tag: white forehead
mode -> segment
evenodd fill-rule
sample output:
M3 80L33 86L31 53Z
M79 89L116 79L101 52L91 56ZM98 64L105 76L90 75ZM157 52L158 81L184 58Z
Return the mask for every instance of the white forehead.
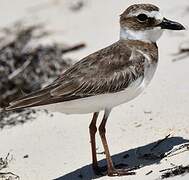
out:
M132 12L128 14L128 17L138 16L140 14L145 14L149 17L154 18L158 20L159 19L160 20L164 19L163 18L162 14L158 11L149 11L151 12L143 10L139 10L139 11L132 13L134 12Z

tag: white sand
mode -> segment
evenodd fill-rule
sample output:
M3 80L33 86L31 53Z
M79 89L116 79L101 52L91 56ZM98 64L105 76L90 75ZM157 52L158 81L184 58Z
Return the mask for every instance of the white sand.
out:
M173 63L173 58L172 54L176 52L180 42L186 39L188 32L180 32L176 33L168 32L161 39L158 43L160 54L160 61L158 70L152 82L142 95L131 102L120 106L114 109L109 119L107 127L107 135L111 153L114 157L115 161L122 162L122 156L129 152L130 157L123 162L132 165L143 164L144 167L137 170L136 176L116 177L111 179L156 179L160 177L159 170L171 167L170 162L177 165L184 164L189 164L189 152L182 153L159 161L144 161L136 159L140 152L145 153L145 149L149 148L149 144L154 142L162 138L171 133L172 138L161 146L165 152L171 149L173 145L179 145L189 140L189 113L188 109L189 105L189 86L188 82L189 72L189 61L188 59ZM88 127L91 118L91 114L85 115L66 115L59 113L54 113L54 117L50 117L42 114L37 120L11 128L6 128L0 132L0 157L4 156L9 152L13 155L13 159L10 164L8 170L18 174L22 180L45 180L56 179L60 180L79 179L80 172L85 180L96 179L91 169L91 156L89 140ZM55 4L50 4L54 1L36 0L5 0L0 2L0 23L2 26L7 25L23 17L40 21L46 21L48 28L55 32L55 35L48 39L52 41L56 40L70 43L87 42L87 48L74 54L68 55L78 60L88 54L110 44L118 39L119 33L119 15L128 5L142 1L111 0L90 0L82 10L74 13L68 9L69 3L65 0L54 0ZM189 23L188 16L184 15L185 9L185 5L189 5L188 0L174 0L159 1L143 1L153 3L161 7L166 17L175 20L179 21L185 24ZM103 150L99 138L97 144L99 152ZM43 8L38 11L30 8L35 6L39 5ZM189 175L172 178L175 179L188 179ZM144 175L153 169L153 171L149 176ZM105 176L98 179L110 179L109 177ZM105 155L99 155L99 159L103 159ZM22 157L27 154L30 156L25 159ZM145 111L152 112L147 114Z

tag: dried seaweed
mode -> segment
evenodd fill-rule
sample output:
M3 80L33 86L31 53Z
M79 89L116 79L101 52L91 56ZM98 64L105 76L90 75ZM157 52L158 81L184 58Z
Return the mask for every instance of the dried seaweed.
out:
M5 158L2 158L1 156L0 161L0 171L5 168L7 168L8 164L8 158L10 154L9 152Z
M189 151L189 143L184 143L186 144L182 144L179 146L174 148L170 151L165 154L164 157L170 157L176 155L177 155L186 151Z
M157 160L162 159L166 157L169 157L174 156L178 154L182 153L186 151L189 151L189 143L182 144L178 146L176 146L172 149L169 151L165 153L166 152L157 152L155 151L156 149L157 148L170 137L170 134L168 134L168 135L158 141L155 144L150 150L150 152L143 154L137 153L139 154L138 158L140 159L149 160Z
M28 121L34 120L39 114L50 114L45 110L33 109L27 108L29 109L20 110L9 112L1 112L0 115L0 129L4 129L3 128L8 126L9 127L16 126L14 125L22 124Z
M5 180L11 180L9 179L14 180L19 179L19 176L15 174L14 173L9 171L10 172L3 172L1 171L7 168L9 163L11 160L12 159L9 159L10 154L9 152L5 158L2 158L1 156L0 161L0 179Z
M0 178L3 180L18 180L21 178L19 176L11 172L0 172Z
M183 174L189 173L189 165L185 166L182 165L178 166L171 168L162 170L159 172L165 172L161 175L161 179L163 179L176 176L181 175L185 175Z
M52 80L57 77L60 73L71 65L71 61L68 59L63 57L64 53L82 48L84 45L83 43L72 47L62 46L61 44L55 43L51 45L38 45L35 47L28 47L29 43L35 38L36 40L35 31L41 29L41 25L29 26L25 27L21 25L18 25L11 27L11 30L7 28L4 31L4 36L15 36L11 41L7 40L7 42L5 37L1 38L0 45L0 106L6 106L8 102L12 100L21 95L21 92L29 93L36 90L40 89L48 79ZM41 32L41 36L48 34Z
M8 105L9 102L23 95L40 89L44 86L49 82L53 81L56 77L72 65L72 60L64 57L64 54L73 51L83 48L86 45L82 43L73 46L69 46L63 45L59 43L54 43L49 45L40 44L40 38L47 36L50 32L45 31L43 25L25 25L22 23L17 23L12 26L8 28L1 29L0 34L0 107L4 107ZM28 110L24 111L18 111L18 113L22 113L18 117L15 112L10 112L0 113L0 128L4 127L6 123L9 125L13 125L18 123L22 123L29 119L33 119L38 111L32 110ZM16 116L13 121L12 116ZM38 42L34 46L34 42Z

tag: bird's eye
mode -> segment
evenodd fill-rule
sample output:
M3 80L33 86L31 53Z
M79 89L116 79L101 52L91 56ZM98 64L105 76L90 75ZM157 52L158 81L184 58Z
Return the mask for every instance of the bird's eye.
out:
M141 22L143 22L147 20L148 18L149 17L145 14L139 14L137 17L137 19Z

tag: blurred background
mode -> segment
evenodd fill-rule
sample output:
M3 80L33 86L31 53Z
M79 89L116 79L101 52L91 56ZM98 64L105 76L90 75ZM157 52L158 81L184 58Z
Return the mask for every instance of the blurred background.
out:
M146 1L124 0L16 0L0 0L0 107L7 106L9 101L44 87L74 63L91 53L111 44L119 39L119 16L129 5L137 3L151 3L159 6L163 14L166 18L180 22L188 29L189 19L189 0L168 0L164 1L150 0ZM177 138L164 145L164 147L172 144L172 149L176 145L186 143L189 138L189 84L188 80L189 74L189 30L180 32L165 32L158 42L160 56L158 70L151 84L139 98L115 109L109 121L108 130L112 152L115 156L122 151L139 147L155 142L165 136L178 137L184 140L178 142ZM95 177L86 165L90 163L90 153L88 135L88 127L90 115L73 115L67 116L60 113L52 113L45 110L29 109L20 111L4 113L0 113L0 143L0 156L4 157L0 162L6 164L6 155L9 151L13 157L13 161L3 169L0 163L0 174L9 171L16 173L22 179L75 179L80 178L82 174L83 179L91 179ZM171 163L178 165L187 165L186 158L189 154L181 154L184 156L174 157L162 163L154 161L147 167L142 168L134 179L154 179L161 176L160 170L171 167ZM12 176L5 173L2 178ZM152 170L149 176L144 175ZM76 154L75 149L81 149ZM186 176L178 178L189 178ZM103 159L102 155L98 158ZM13 179L17 177L12 175ZM101 146L99 142L99 150Z

